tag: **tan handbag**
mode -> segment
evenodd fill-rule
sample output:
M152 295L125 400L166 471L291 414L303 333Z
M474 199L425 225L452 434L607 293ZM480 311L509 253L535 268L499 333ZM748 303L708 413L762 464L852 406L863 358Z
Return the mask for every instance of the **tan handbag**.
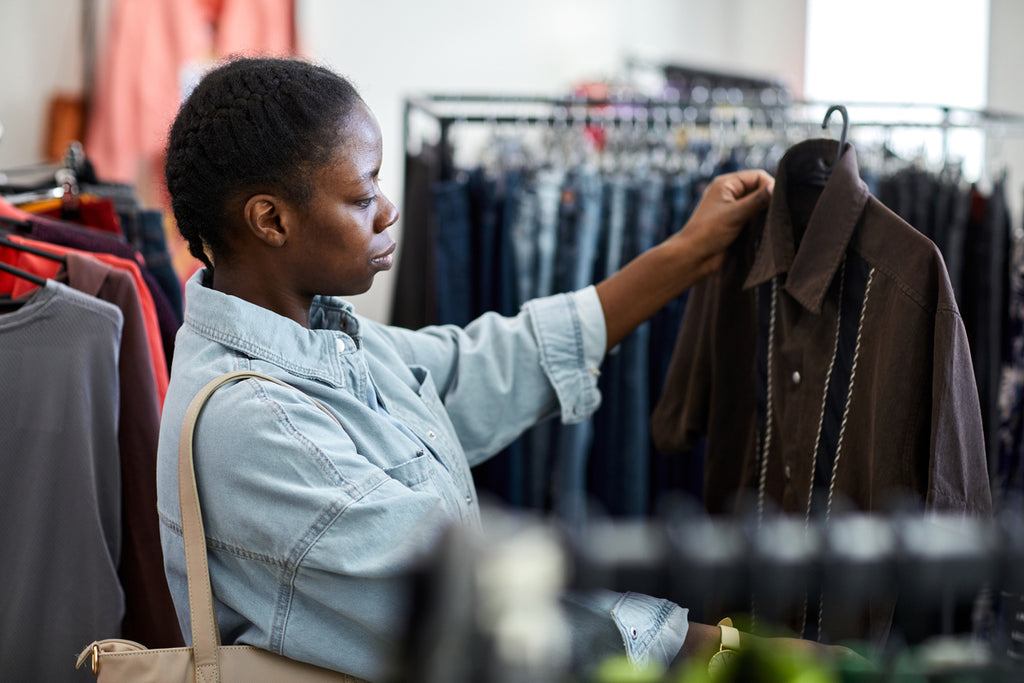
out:
M193 439L196 421L201 408L212 393L221 386L244 378L255 377L289 387L287 383L259 373L243 370L226 373L208 383L192 400L186 412L179 441L178 466L179 498L184 541L193 643L192 647L149 649L136 642L118 639L108 639L95 642L86 647L78 657L76 669L91 658L93 672L100 682L213 682L220 681L253 683L279 681L365 683L362 679L294 660L251 646L221 646L207 562L207 551L193 464ZM323 405L310 398L319 408L336 420Z

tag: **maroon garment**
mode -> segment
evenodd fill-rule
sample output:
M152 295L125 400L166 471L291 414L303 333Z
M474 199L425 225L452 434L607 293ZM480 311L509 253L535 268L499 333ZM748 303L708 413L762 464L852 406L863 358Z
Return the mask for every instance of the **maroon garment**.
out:
M125 609L121 637L143 643L148 647L176 647L184 644L164 573L156 504L156 457L161 407L159 401L139 294L131 275L88 256L68 252L65 257L67 264L58 277L75 289L116 305L122 310L124 320L118 367L120 390L118 437L121 467L122 523L122 550L118 571L125 597Z
M168 298L153 275L144 265L141 258L131 246L110 236L85 229L75 225L42 216L34 216L29 219L30 227L27 236L50 243L86 251L107 253L139 262L141 274L152 297L156 310L165 356L169 370L173 356L174 338L182 321L176 314Z

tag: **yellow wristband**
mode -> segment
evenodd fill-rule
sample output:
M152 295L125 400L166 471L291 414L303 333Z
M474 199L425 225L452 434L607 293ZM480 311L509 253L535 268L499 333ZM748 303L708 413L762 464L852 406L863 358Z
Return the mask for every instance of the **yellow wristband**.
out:
M720 649L713 655L708 663L708 671L711 676L718 676L728 665L730 660L736 656L736 652L740 646L740 635L738 630L732 626L732 621L728 618L724 618L717 624L722 632Z
M740 646L740 634L738 630L732 626L731 620L727 617L719 622L719 626L722 632L721 643L721 649L739 650Z

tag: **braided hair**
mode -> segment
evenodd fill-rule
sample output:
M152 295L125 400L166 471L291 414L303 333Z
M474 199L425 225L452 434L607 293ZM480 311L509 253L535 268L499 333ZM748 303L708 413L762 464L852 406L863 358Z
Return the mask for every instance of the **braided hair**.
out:
M229 201L262 192L278 194L292 202L305 202L313 195L312 172L326 164L341 141L341 125L361 97L347 80L325 68L295 59L257 58L235 58L213 70L204 77L179 110L169 134L165 166L165 175L174 216L191 254L212 268L211 257L228 255L227 229Z

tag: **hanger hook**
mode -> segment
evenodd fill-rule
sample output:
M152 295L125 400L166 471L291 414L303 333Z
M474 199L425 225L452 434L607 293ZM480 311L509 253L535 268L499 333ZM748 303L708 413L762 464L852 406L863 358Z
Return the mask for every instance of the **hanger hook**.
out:
M828 128L829 122L832 114L838 110L842 118L842 127L836 159L836 162L843 153L847 142L849 127L849 116L846 107L842 105L831 105L825 113L822 125L823 130Z

